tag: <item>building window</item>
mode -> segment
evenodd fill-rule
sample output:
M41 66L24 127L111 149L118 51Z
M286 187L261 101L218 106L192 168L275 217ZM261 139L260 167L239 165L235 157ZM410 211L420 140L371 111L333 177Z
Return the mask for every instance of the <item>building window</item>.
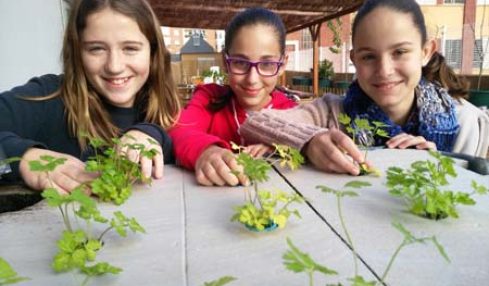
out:
M444 0L444 3L447 4L464 4L465 0Z
M461 66L461 48L462 40L445 40L445 49L444 53L447 64L453 68L460 68Z
M489 38L485 38L484 40L480 39L479 39L475 41L473 57L473 67L475 68L479 68L481 63L482 59L484 59L483 69L484 67L484 69L489 67L489 53L488 49L489 45L488 40L489 42Z
M314 48L313 47L312 37L310 32L309 29L303 29L301 33L301 50L310 49Z

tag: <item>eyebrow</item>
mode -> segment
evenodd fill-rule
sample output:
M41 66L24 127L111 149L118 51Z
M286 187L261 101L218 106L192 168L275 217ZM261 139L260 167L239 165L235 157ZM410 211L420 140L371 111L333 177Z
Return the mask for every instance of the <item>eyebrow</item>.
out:
M277 56L278 55L263 55L265 56L261 56L259 60L274 60L278 57L281 58L281 55ZM242 58L248 60L249 60L249 57L243 54L229 54L229 57L234 58Z
M130 44L128 45L134 45L143 46L143 43L139 41L125 41L121 43L124 45ZM94 40L96 41L83 41L83 44L86 45L104 44L106 44L106 42L102 41L98 41Z
M412 46L415 44L409 41L405 41L403 42L397 43L391 46L389 46L389 49L394 49L405 46ZM368 47L361 47L357 49L356 48L356 52L366 52L373 51L375 50Z

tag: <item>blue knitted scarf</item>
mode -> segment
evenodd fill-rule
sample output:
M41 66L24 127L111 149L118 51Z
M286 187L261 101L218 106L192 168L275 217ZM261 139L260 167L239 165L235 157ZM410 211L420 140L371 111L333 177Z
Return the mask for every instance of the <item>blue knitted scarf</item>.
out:
M382 122L390 126L385 129L391 137L401 133L405 133L417 136L422 136L427 140L435 143L438 150L445 151L451 151L459 130L459 126L455 112L455 103L447 91L438 85L422 79L415 90L417 107L413 109L404 126L400 126L392 122L388 116L365 94L356 81L350 85L343 103L344 112L353 119L358 117L368 119L370 122L375 121ZM383 146L388 139L375 137L375 146Z

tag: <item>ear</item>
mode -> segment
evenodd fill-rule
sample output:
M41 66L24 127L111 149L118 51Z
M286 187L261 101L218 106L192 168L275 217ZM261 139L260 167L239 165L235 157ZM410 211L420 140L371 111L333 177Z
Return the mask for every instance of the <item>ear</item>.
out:
M355 50L351 49L349 54L351 62L355 65L354 55L354 51Z
M282 75L286 68L288 61L289 56L288 53L285 53L282 61L283 63L280 68L278 75L278 76Z
M423 57L422 61L422 65L424 66L428 63L435 52L437 51L438 47L437 41L434 39L429 39L424 45L422 51Z

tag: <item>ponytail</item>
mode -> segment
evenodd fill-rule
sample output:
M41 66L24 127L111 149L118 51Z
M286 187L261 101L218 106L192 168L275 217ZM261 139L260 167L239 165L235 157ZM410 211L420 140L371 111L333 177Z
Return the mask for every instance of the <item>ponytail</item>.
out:
M451 67L447 65L444 56L437 52L435 52L426 66L422 70L422 74L428 81L433 82L438 82L443 87L448 90L448 93L454 98L458 100L462 98L467 99L469 95L469 82L464 78L457 76Z

